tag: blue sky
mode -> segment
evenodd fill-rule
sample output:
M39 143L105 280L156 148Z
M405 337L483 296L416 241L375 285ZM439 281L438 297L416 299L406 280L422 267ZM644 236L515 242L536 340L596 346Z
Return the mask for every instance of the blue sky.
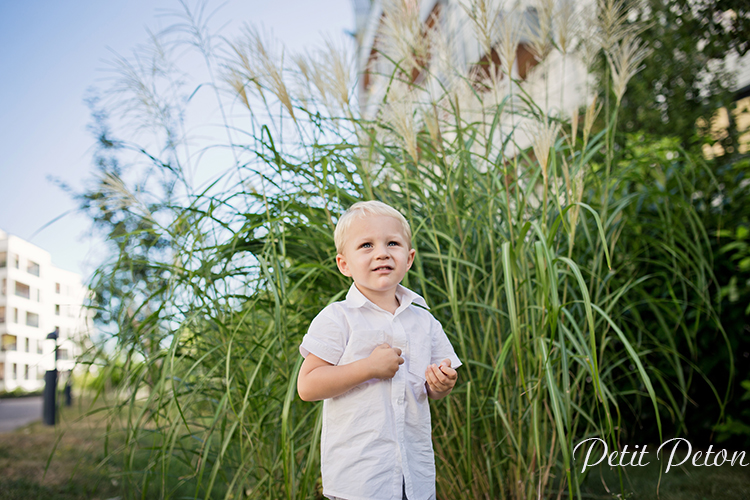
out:
M84 101L88 87L104 84L108 59L115 53L128 56L135 45L146 41L146 27L156 32L170 24L167 12L181 8L178 0L69 0L0 0L0 154L0 229L25 239L51 253L54 265L87 276L97 264L96 243L87 238L89 223L82 215L68 214L39 232L43 226L76 206L70 197L47 178L53 176L79 189L91 169L92 135L86 130L90 115ZM222 33L230 35L240 29L244 23L261 26L283 42L288 49L295 51L321 42L324 36L338 37L354 28L354 16L351 0L282 0L274 2L263 0L210 1L208 10L221 6L213 19L213 27L225 26ZM188 5L195 5L195 0L187 0Z

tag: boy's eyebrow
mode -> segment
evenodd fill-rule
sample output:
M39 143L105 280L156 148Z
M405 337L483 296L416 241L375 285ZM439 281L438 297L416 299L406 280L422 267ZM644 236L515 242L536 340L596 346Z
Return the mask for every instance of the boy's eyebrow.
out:
M394 234L384 236L384 239L389 240L400 239L406 241L406 237L402 234L398 233L394 233ZM366 235L368 236L361 236L363 237L353 239L352 241L360 242L365 241L373 240L375 238L372 236Z

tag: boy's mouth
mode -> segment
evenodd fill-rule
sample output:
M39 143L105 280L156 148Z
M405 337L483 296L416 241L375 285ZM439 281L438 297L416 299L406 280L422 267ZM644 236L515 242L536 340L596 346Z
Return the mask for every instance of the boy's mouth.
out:
M373 272L384 271L391 271L394 269L390 266L380 266L373 269Z

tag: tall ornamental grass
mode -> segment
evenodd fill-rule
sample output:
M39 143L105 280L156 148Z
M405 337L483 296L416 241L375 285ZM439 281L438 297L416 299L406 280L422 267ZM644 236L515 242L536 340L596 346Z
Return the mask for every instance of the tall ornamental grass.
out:
M424 296L464 362L451 397L431 403L439 498L531 498L580 496L581 473L571 450L583 438L600 437L614 447L638 440L626 432L640 416L655 420L661 432L679 432L694 371L690 355L676 349L676 337L694 346L698 317L714 318L709 292L711 264L706 235L691 205L690 174L697 167L668 144L648 144L625 151L615 149L615 116L628 79L636 74L643 52L619 2L602 1L587 33L534 29L537 88L548 87L552 62L576 57L575 47L608 66L604 100L591 98L572 113L536 97L511 72L516 26L499 32L485 19L514 19L511 12L477 0L464 12L479 44L501 51L501 65L492 62L483 79L474 67L454 62L450 33L412 29L409 4L389 3L380 54L388 63L371 76L383 88L382 101L373 117L358 112L353 58L333 40L317 51L291 56L254 29L229 42L209 34L205 8L185 4L174 27L153 38L156 47L116 61L116 77L109 91L92 103L99 142L96 174L81 201L116 252L98 270L92 282L98 317L107 333L101 355L113 359L123 381L115 391L98 393L113 408L107 456L121 467L124 495L135 498L321 498L319 471L320 404L303 403L296 395L296 375L302 360L297 348L312 318L329 302L342 299L350 283L336 269L332 234L338 215L356 200L379 199L401 210L412 225L417 259L403 283ZM188 48L206 64L197 86L170 61L170 50L183 56ZM192 104L210 98L220 105L209 126L196 127ZM556 15L559 5L542 3L539 16ZM215 175L208 182L197 181L210 165Z

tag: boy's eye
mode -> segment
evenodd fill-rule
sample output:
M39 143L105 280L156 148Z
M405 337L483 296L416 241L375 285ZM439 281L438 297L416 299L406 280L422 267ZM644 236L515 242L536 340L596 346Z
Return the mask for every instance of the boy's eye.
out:
M399 243L396 241L391 241L387 244L390 246L399 246Z
M364 243L359 247L362 248L371 248L372 246L372 244L370 243Z

